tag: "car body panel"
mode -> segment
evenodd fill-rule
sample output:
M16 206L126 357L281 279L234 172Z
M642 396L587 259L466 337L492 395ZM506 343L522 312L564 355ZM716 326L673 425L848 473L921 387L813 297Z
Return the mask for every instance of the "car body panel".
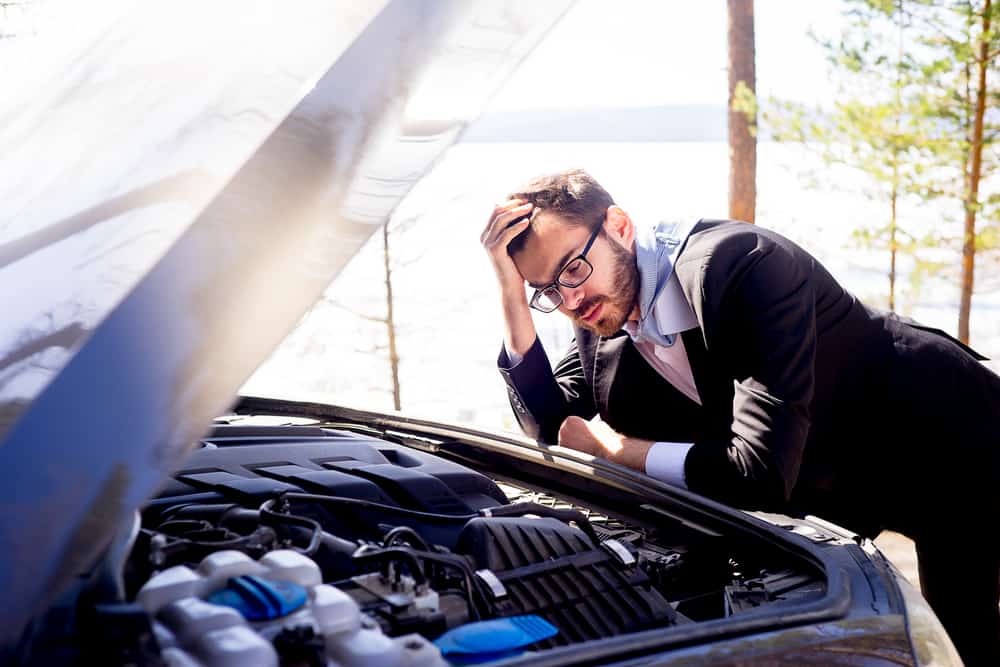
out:
M43 299L53 314L26 312L27 325L12 318L5 336L8 376L0 390L7 427L0 463L10 474L0 494L0 585L9 595L0 617L0 641L8 641L94 558L121 520L152 494L265 356L272 350L417 179L455 138L467 120L566 8L568 3L410 2L366 3L223 3L208 9L192 2L187 14L174 4L137 8L108 22L97 43L85 44L75 64L33 103L11 109L1 147L8 148L0 174L30 174L34 181L13 180L27 194L10 198L8 262L1 270L7 290L30 290L49 265L53 286ZM425 122L402 104L416 94L424 67L433 60L435 71L450 66L480 79L453 114ZM393 184L375 216L365 213L366 174ZM419 159L393 160L393 152L405 149L407 131L422 138ZM107 273L75 259L83 246L96 262L130 266ZM31 169L39 145L46 146L49 171L36 176ZM76 131L59 126L88 113L103 121ZM427 81L431 100L449 80L438 76ZM216 75L194 85L210 62ZM469 40L480 45L480 53L469 55ZM244 306L247 293L255 296L254 308ZM183 30L197 14L196 29Z
M533 665L618 664L623 655L643 654L635 664L660 664L655 654L662 653L662 664L807 664L810 660L833 665L842 654L847 664L874 665L914 665L902 599L894 584L895 572L879 553L875 559L844 529L823 521L758 512L745 512L652 479L630 469L565 448L546 445L516 434L483 431L469 426L444 424L406 415L382 413L306 401L245 396L234 406L233 414L307 419L332 427L357 426L372 434L406 442L419 450L441 456L500 479L511 478L542 485L563 497L600 512L613 507L637 507L636 494L642 498L637 509L705 531L770 541L821 568L829 587L821 598L789 608L761 608L735 616L678 628L649 630L606 639L583 646L558 648L524 660Z

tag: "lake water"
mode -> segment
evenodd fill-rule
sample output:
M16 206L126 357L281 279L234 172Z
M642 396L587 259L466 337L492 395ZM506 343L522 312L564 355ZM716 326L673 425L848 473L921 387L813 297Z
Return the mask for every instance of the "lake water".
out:
M723 142L645 143L528 144L466 143L456 145L402 204L392 222L393 280L398 331L402 408L407 414L473 423L491 429L516 429L496 365L502 331L493 275L478 240L493 205L526 178L540 173L578 165L590 171L639 224L667 217L727 217L727 145ZM286 342L244 387L243 392L305 397L360 408L392 410L392 401L385 326L366 318L385 316L385 296L380 233L355 258ZM804 147L763 143L759 146L757 223L784 234L812 252L842 283L869 304L885 307L888 290L888 252L860 249L851 237L858 227L885 225L889 205L865 196L863 181L845 169L827 169ZM926 280L918 290L904 274L897 281L896 311L955 334L959 288L955 277ZM1000 273L985 260L977 266L977 279L995 288L973 298L972 345L992 359L1000 358ZM961 210L957 204L929 205L906 201L899 206L900 224L917 233L961 234ZM551 359L557 360L571 336L565 317L555 314L535 318ZM924 255L957 266L958 253L945 249ZM900 272L908 275L914 262L901 257Z

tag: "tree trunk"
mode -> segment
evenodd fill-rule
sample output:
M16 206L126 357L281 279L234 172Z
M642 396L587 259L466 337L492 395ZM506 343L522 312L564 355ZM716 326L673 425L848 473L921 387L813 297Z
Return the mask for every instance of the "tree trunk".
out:
M750 116L744 111L734 111L733 106L736 90L741 81L751 93L756 94L755 75L754 8L752 0L727 0L728 14L728 81L729 89L728 126L730 166L729 173L729 216L733 219L755 222L756 188L755 182L756 166L756 138L750 129L756 126L756 111Z
M897 247L897 187L894 181L891 194L891 203L890 238L889 242L890 256L889 288L888 305L889 310L895 310L894 292L896 275Z
M961 292L958 331L958 338L964 343L969 344L969 321L974 283L976 218L979 204L978 193L981 174L984 118L987 91L986 84L986 74L990 55L988 51L989 43L987 39L990 29L991 0L986 0L983 10L982 31L979 37L977 64L977 83L972 134L970 141L969 171L967 180L968 190L965 202L965 213L962 260Z
M396 342L396 332L394 318L394 308L390 261L389 238L389 227L388 223L383 226L383 247L385 280L387 304L386 319L393 398L394 409L398 412L401 408L401 398L399 378L399 359Z
M897 56L894 85L895 93L895 107L894 130L892 156L892 167L893 171L890 200L891 210L889 247L890 255L889 288L888 307L890 311L895 311L895 290L897 255L898 250L897 241L897 204L900 188L900 164L902 149L900 140L902 115L902 71L904 52L904 33L903 0L898 0L895 10L895 16L897 23Z

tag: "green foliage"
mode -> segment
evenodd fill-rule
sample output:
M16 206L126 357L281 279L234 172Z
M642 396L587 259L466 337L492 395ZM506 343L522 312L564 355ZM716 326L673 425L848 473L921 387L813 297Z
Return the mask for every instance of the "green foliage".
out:
M914 288L927 277L946 270L941 261L921 261L919 253L931 248L961 248L965 210L974 211L981 225L976 236L977 252L1000 252L1000 196L996 177L1000 166L1000 72L995 65L1000 46L1000 4L989 7L992 23L988 32L982 30L986 0L850 0L845 12L846 28L837 38L814 36L815 41L824 51L838 92L833 108L818 108L772 98L763 110L761 123L777 141L799 142L819 155L827 165L846 165L866 175L868 194L886 203L884 219L867 223L853 237L860 247L893 250L914 256L917 268L910 277ZM901 202L929 202L937 200L955 208L950 234L911 235L912 221L891 216ZM971 141L978 81L978 61L982 44L986 45L988 64L986 98L988 107L984 122L980 196L973 199L970 189Z
M757 137L757 127L758 105L757 99L755 93L744 81L740 80L736 85L731 106L731 110L738 113L742 113L746 116L750 135L755 138Z

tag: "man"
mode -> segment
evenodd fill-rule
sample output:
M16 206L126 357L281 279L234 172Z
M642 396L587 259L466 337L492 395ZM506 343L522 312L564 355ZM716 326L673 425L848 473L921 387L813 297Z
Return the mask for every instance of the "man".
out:
M528 435L606 458L738 507L815 513L870 537L887 527L911 536L917 545L923 591L968 664L1000 664L1000 541L995 535L1000 504L1000 378L981 364L979 355L943 333L865 306L838 284L817 260L786 238L755 225L725 220L638 226L587 173L576 170L536 178L495 209L481 238L499 281L505 324L504 346L498 361L519 423ZM536 335L529 308L570 316L577 337L553 372ZM529 301L523 283L535 289Z

